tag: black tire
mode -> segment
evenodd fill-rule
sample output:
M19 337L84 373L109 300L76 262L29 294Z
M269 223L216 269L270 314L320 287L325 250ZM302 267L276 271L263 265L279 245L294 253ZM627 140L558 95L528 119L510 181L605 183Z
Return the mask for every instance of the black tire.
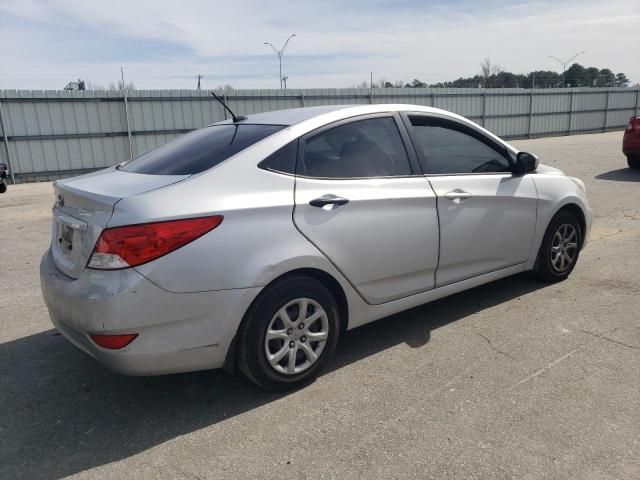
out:
M640 169L640 156L636 157L631 156L627 156L627 161L630 168L639 169Z
M0 193L5 193L7 190L7 185L3 178L1 181L0 179Z
M340 323L337 304L331 292L320 282L310 277L296 275L284 279L268 287L259 296L246 313L238 333L237 365L244 375L259 386L268 391L285 391L295 389L313 382L334 354L339 335ZM317 303L326 313L326 322L322 321L327 329L327 338L316 360L305 370L298 373L280 373L267 359L266 350L273 347L271 343L265 345L267 329L275 316L283 307L298 299L310 299ZM291 340L277 340L273 342L283 341L282 345L276 343L276 349L285 348L285 344ZM296 354L308 358L303 351L296 348ZM294 305L294 314L301 309ZM308 341L317 347L319 343ZM284 363L292 355L288 353ZM316 307L311 307L308 311Z
M572 272L577 262L582 244L583 235L581 225L576 215L567 210L562 210L555 215L549 224L545 233L539 252L534 273L539 279L549 282L557 282L566 279ZM556 234L562 236L559 230L565 226L571 226L575 231L575 251L568 248L565 249L569 255L574 254L570 263L566 259L560 259L562 262L562 269L558 261L554 267L552 252L552 247L557 250L556 242ZM558 255L557 251L553 254Z

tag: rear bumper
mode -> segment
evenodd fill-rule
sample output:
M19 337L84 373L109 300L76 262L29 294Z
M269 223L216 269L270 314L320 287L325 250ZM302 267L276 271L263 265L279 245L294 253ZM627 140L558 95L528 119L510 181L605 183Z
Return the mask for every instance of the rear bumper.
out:
M240 289L191 293L170 293L160 288L132 269L105 272L86 270L75 280L58 271L49 252L42 259L40 268L42 293L53 324L70 342L112 370L129 375L156 375L223 367L227 351L246 310L261 288ZM105 349L96 345L88 336L93 333L112 334L139 333L138 337L127 347L117 350Z

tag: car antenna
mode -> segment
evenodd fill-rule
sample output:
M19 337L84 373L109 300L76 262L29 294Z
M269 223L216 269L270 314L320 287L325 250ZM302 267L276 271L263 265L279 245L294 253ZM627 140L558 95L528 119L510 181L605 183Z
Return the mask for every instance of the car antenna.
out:
M214 96L216 100L222 104L222 105L229 113L232 117L234 123L236 123L240 121L244 120L248 117L244 116L240 115L241 116L236 116L234 113L222 99L213 91L210 92Z

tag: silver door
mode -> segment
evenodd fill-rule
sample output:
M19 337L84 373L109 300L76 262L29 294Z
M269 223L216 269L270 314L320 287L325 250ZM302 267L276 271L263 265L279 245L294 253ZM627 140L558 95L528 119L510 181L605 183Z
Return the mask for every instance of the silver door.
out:
M302 139L296 179L294 221L297 227L345 276L366 301L373 304L379 304L433 288L438 255L438 229L436 197L425 178L411 171L399 131L393 116L378 116L372 119L346 122Z
M531 175L512 175L513 160L505 146L491 138L478 128L452 119L432 116L408 115L407 119L411 135L419 155L422 168L437 196L440 231L440 257L436 275L436 286L441 286L528 261L535 230L537 210L537 193Z
M440 258L436 276L437 285L441 286L492 271L525 262L529 259L536 221L537 195L533 180L529 175L517 176L502 174L439 176L428 177L438 197L438 210L440 222L441 241Z

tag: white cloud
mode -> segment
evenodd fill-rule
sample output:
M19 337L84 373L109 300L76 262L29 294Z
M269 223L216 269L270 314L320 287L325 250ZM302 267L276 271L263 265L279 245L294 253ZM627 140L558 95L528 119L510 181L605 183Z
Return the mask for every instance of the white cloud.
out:
M565 58L582 49L589 52L578 60L584 64L624 71L633 81L640 81L640 57L631 45L640 30L640 9L637 0L538 2L510 5L497 2L453 3L399 2L393 6L379 2L298 1L250 2L175 1L157 0L94 2L83 0L58 0L54 2L15 0L0 0L0 10L22 18L15 26L5 24L0 30L0 41L9 47L2 61L1 88L55 88L80 75L104 84L116 79L120 64L124 64L129 77L141 88L193 88L195 74L203 73L208 86L230 83L240 87L272 87L277 84L277 59L262 43L268 40L279 46L291 32L298 34L288 48L284 66L291 87L347 87L367 79L370 71L378 78L409 81L416 77L429 82L442 81L475 74L483 57L489 56L509 71L524 72L534 69L557 69L546 55ZM90 41L91 37L70 39L61 30L66 25L70 30L80 25L84 32L107 33L123 37L122 58L74 57L73 41ZM128 54L143 40L176 43L193 53L167 56L164 60L138 58L133 62ZM31 25L29 35L22 34L26 23Z

